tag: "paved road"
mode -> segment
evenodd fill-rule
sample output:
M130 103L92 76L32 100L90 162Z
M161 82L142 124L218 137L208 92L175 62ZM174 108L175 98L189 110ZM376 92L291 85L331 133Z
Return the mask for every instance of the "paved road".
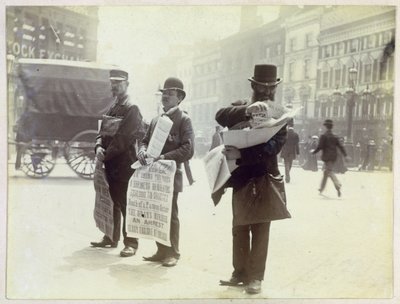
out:
M152 255L156 248L154 241L140 239L139 250L135 257L119 258L119 251L124 247L121 243L117 249L90 248L89 242L100 238L101 234L94 225L93 215L94 191L92 182L76 178L73 172L64 164L59 164L48 179L35 180L24 177L20 172L14 172L10 165L8 216L7 295L10 299L179 299L265 298L274 299L329 298L390 298L393 292L392 287L392 175L387 172L349 172L338 177L344 185L342 198L337 198L333 185L329 183L325 196L319 196L317 190L322 173L307 172L295 167L292 173L292 182L286 186L292 219L274 222L271 227L271 235L266 274L262 295L248 296L242 288L218 286L219 279L228 278L232 270L231 261L231 191L226 192L219 206L214 207L209 197L208 186L201 161L195 159L193 166L196 182L193 186L186 186L179 200L181 227L181 259L176 267L166 268L156 264L142 261L142 256Z

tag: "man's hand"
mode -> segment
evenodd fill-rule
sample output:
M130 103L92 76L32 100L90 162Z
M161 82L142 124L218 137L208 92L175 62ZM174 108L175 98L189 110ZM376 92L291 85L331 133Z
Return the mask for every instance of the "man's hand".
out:
M227 160L235 160L241 158L241 155L239 149L233 146L225 146L225 147L222 151L222 152L226 157Z
M103 147L99 146L96 149L96 156L97 160L103 162L105 157L105 149Z
M261 101L257 101L249 105L246 109L246 114L251 115L251 114L256 113L264 112L268 111L268 107L266 103Z
M148 165L147 164L146 160L147 154L145 150L140 150L137 154L137 159L139 160L140 164L144 166L144 165Z

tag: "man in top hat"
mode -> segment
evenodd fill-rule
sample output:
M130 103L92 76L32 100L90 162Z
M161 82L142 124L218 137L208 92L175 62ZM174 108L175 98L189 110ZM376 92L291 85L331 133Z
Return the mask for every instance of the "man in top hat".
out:
M177 168L174 178L174 185L171 214L170 233L171 247L166 246L156 241L157 248L157 252L153 255L149 257L143 257L145 261L157 262L161 262L163 266L170 267L175 266L180 258L179 245L179 229L180 227L178 215L178 206L177 201L179 192L183 191L182 163L192 158L194 151L194 133L190 117L178 107L186 95L182 81L177 78L171 77L165 80L163 89L159 90L162 92L162 104L164 112L162 115L166 115L172 120L173 124L166 142L158 159L173 160L176 162ZM146 165L147 149L155 128L158 117L153 118L147 131L139 147L138 159L142 165Z
M121 70L110 70L110 77L112 95L115 97L115 102L107 112L103 119L102 127L96 139L95 153L98 161L104 162L106 175L109 185L110 194L113 201L113 217L114 227L112 240L106 234L100 242L90 242L93 247L117 247L120 236L121 228L121 212L123 216L123 223L122 228L125 248L120 252L121 257L126 257L134 255L138 247L138 242L136 238L127 237L126 226L126 213L127 189L129 180L134 171L130 167L136 160L135 143L141 140L144 135L144 126L139 108L130 102L129 96L127 95L128 81L128 73ZM119 125L115 132L104 132L105 119L119 119Z
M311 152L315 154L322 150L322 154L321 158L324 163L323 177L319 191L320 195L325 188L328 177L331 178L337 191L337 194L340 198L341 194L341 185L334 172L333 171L334 164L338 156L337 153L337 147L346 158L348 160L346 152L338 137L332 132L333 125L333 121L329 119L326 119L323 124L326 128L326 132L320 136L317 148Z
M237 286L243 284L247 293L252 294L261 293L261 282L264 277L269 240L270 220L251 219L246 225L233 224L232 233L233 239L233 272L230 279L220 281L221 285ZM226 146L225 153L227 159L236 161L238 168L233 171L226 187L233 187L233 196L232 200L236 202L237 196L235 196L238 190L249 185L254 178L260 177L270 174L274 176L281 176L278 167L277 156L286 140L286 125L284 125L278 133L265 143L242 149ZM216 114L216 121L223 127L231 129L248 127L252 125L252 115L267 110L267 100L274 100L277 85L282 81L277 77L277 68L273 65L255 65L253 78L249 78L253 92L250 102L239 100L231 106L220 109ZM233 223L237 222L236 219L242 214L248 214L247 208L256 208L247 201L242 204L233 204ZM219 198L214 198L214 203L218 203Z

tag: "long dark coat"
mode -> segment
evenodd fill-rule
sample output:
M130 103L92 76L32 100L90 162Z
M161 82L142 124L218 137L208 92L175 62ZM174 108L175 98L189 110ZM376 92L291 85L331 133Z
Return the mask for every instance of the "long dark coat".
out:
M177 170L174 179L174 192L182 192L183 188L182 163L191 159L194 153L194 133L190 117L178 107L173 113L168 116L173 122L168 138L163 148L161 153L165 158L167 160L175 160L177 165ZM156 125L158 117L153 118L147 131L140 145L139 150L147 150L147 148Z
M280 175L278 167L277 156L285 142L286 138L286 125L281 128L276 135L271 138L268 142L254 146L242 149L240 149L241 158L236 161L238 168L234 170L228 182L225 186L228 187L233 187L233 194L234 196L236 191L250 182L253 177L259 177L267 174L268 173L275 176ZM220 109L216 114L216 121L222 126L231 129L236 125L241 124L244 126L246 121L248 121L245 111L247 106L233 106ZM234 216L240 216L240 214L248 214L248 212L239 210L236 208L255 208L245 202L238 207L234 205ZM220 194L213 197L215 205L217 204L222 194Z
M96 147L101 145L105 150L105 156L104 163L107 176L115 180L128 181L134 171L130 166L137 160L136 155L135 143L140 141L144 135L144 125L142 120L142 116L138 107L130 102L128 96L124 96L123 100L118 101L119 104L115 103L108 111L106 115L114 117L121 118L122 120L116 133L114 136L103 136L99 134L96 138Z
M300 153L299 144L299 135L295 132L292 130L288 130L287 135L287 139L282 149L281 153L281 157L287 160L292 160L296 159L296 156Z

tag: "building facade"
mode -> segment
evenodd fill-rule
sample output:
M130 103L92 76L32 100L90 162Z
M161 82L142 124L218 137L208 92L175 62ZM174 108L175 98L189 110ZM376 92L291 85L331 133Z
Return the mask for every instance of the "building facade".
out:
M359 7L345 6L347 7L336 7L322 16L321 23L317 85L315 110L314 114L321 123L325 118L330 118L337 122L336 132L346 137L349 126L348 117L352 118L351 135L347 140L357 143L367 134L368 138L380 141L392 131L392 127L394 92L394 56L384 56L385 47L395 38L395 8L386 6L363 7L361 11ZM350 73L351 68L355 78L352 84ZM353 86L353 90L348 89Z

